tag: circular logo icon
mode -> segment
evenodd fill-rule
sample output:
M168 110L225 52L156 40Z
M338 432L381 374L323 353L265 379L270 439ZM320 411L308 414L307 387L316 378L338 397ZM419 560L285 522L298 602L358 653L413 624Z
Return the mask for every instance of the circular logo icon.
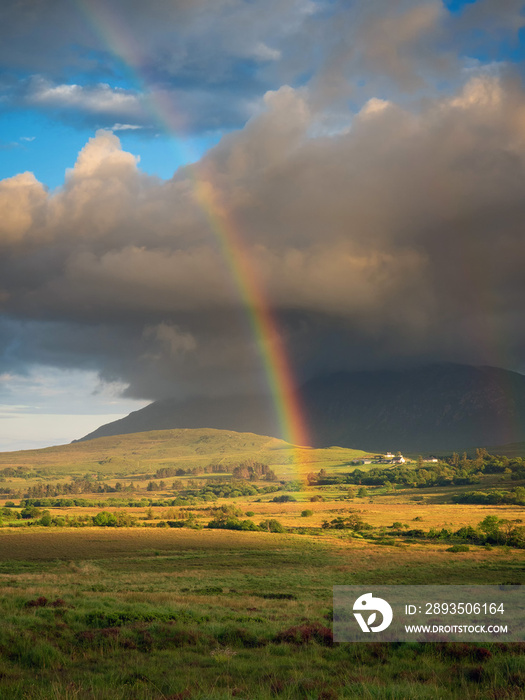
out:
M378 597L373 597L372 593L366 593L355 600L353 608L355 617L360 627L363 632L380 632L388 628L392 621L393 617L393 612L391 607L387 601ZM379 624L375 625L378 611L382 615L382 620ZM366 620L363 613L370 613Z

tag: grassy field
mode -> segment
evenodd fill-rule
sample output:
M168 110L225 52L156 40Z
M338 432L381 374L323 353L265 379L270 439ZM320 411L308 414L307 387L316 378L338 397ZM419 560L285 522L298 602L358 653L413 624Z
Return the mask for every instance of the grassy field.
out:
M100 493L89 490L29 502L4 494L0 507L0 699L24 700L335 700L339 698L442 699L520 698L525 696L525 644L334 644L332 638L332 586L343 584L525 584L525 539L520 536L525 507L517 504L483 505L453 503L458 496L474 488L489 492L513 490L525 483L518 468L485 473L477 484L418 488L378 484L361 489L339 477L355 468L349 464L364 453L336 448L300 451L301 467L291 464L292 448L281 441L249 434L180 430L107 438L50 449L0 455L0 469L25 469L20 475L4 474L1 485L22 494L30 487L71 483L72 475L100 474L87 483L125 490ZM261 461L275 469L277 480L232 480L228 470L243 460ZM162 489L152 473L165 466L196 467L224 463L223 474L168 477ZM325 469L342 483L301 483L298 478ZM487 536L479 524L494 515L502 530ZM468 527L476 534L458 549L450 545L465 540L455 532ZM114 518L92 528L102 510ZM244 521L254 531L219 528L240 526ZM204 494L206 484L217 491Z
M525 650L522 645L332 644L330 628L333 584L400 583L481 583L524 582L523 551L477 550L453 556L441 546L378 547L354 540L243 532L141 529L105 530L88 528L78 531L32 529L0 531L0 573L2 625L0 629L0 693L2 698L163 699L177 700L243 698L247 700L369 698L520 698L525 686Z

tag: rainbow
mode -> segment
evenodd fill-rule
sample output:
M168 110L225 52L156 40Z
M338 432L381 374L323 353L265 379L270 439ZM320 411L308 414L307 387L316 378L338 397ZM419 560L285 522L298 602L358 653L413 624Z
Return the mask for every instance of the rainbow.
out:
M221 203L219 193L209 178L203 179L195 165L190 164L185 166L190 175L196 200L207 218L211 230L218 241L248 319L251 330L256 343L284 440L293 445L292 455L296 472L300 474L299 466L302 460L300 447L310 443L298 395L298 389L281 332L249 254L244 244L241 232L232 215ZM115 15L109 5L100 0L75 0L76 5L97 35L114 55L124 63L134 81L139 84L146 95L148 81L141 67L146 63L141 60L141 47L126 29L123 17ZM153 94L147 106L154 119L168 135L177 137L182 152L187 149L181 135L183 121L162 94Z

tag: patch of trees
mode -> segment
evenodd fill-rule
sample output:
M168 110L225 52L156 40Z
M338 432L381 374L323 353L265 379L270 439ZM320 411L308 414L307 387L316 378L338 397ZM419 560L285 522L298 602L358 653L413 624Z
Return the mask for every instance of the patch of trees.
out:
M279 490L283 487L276 484L260 487L243 479L239 480L220 481L211 479L199 488L189 488L180 490L174 505L193 505L198 499L206 501L214 500L219 497L224 498L236 498L271 493ZM132 481L128 486L118 481L114 487L90 479L80 478L75 478L71 483L64 482L55 485L47 484L39 484L28 489L24 496L24 501L43 501L47 507L54 507L53 498L63 495L86 493L94 494L111 493L127 493L135 489ZM147 491L152 493L170 488L164 481L159 482L149 481ZM80 499L62 499L59 504L64 506L83 505L93 505L93 501L84 501ZM122 504L132 507L143 507L143 502L130 499L123 499ZM12 496L17 495L7 488L5 492ZM162 504L172 505L171 501Z
M344 517L338 517L330 521L324 521L322 525L322 529L349 529L357 532L359 531L370 530L374 527L364 521L363 521L361 517L356 514L351 514L350 516Z
M277 496L271 499L273 501L271 502L279 503L296 502L296 500L293 496L286 494L282 494L284 495Z
M20 501L20 507L33 506L44 508L59 508L82 507L98 507L102 508L113 507L137 507L142 508L149 505L157 505L151 499L133 500L124 500L113 498L106 500L92 500L84 498L27 498ZM166 505L172 505L170 500Z
M489 515L475 527L469 526L463 527L455 531L445 528L431 528L428 532L418 529L398 531L391 533L406 537L423 539L468 542L479 545L506 545L519 548L525 548L525 527L521 526L522 519L502 519L494 515Z
M0 482L8 478L22 478L27 479L34 478L38 476L43 473L41 470L35 471L31 468L18 466L20 467L7 467L0 470Z
M274 519L264 520L257 526L251 519L245 519L241 520L242 511L229 506L222 506L215 510L213 519L209 522L207 527L213 529L221 529L251 531L262 531L282 533L285 529L280 522Z
M36 498L46 498L69 494L92 493L108 493L131 492L136 489L132 481L126 485L121 482L117 482L114 487L106 483L100 483L90 475L82 477L73 477L70 482L59 482L55 484L46 484L40 483L28 488L24 495L25 499Z
M186 469L179 467L163 467L158 469L154 475L154 478L161 479L173 477L192 476L198 476L204 474L216 474L229 472L232 468L230 466L213 463L206 466L197 465L197 466Z
M253 481L257 480L276 481L277 477L267 464L265 464L251 460L248 460L241 463L233 468L233 477L236 478L245 479Z
M158 469L153 478L162 479L171 477L194 476L198 476L204 474L222 474L231 472L235 479L244 479L253 481L258 480L274 481L278 479L275 474L268 465L252 460L246 460L242 462L226 465L227 464L212 463L206 466L197 466L186 469L179 467L163 467Z
M147 491L162 491L166 489L167 487L166 483L163 481L158 482L160 483L153 482L155 481L150 481L147 486Z
M385 468L373 468L367 471L358 468L349 473L342 475L329 474L323 469L317 473L310 473L307 478L310 485L322 485L347 484L391 487L395 484L407 488L425 488L439 486L456 486L477 484L484 474L504 474L515 480L525 479L525 461L521 458L510 459L503 456L493 456L481 448L476 451L476 457L470 458L465 454L461 457L455 453L450 457L443 458L436 463L426 463L419 457L414 468L407 465L396 465Z
M488 492L476 491L472 491L457 495L453 498L453 502L458 503L486 504L493 505L503 504L520 505L525 505L525 487L517 487L509 491L504 491L496 490Z
M19 512L11 510L12 509L8 507L4 507L0 509L0 525L3 525L3 520L18 520L22 518Z
M29 507L21 512L22 518L32 518L33 522L27 524L49 527L132 527L138 526L138 518L123 511L111 513L106 511L102 511L93 516L91 515L67 515L53 516L48 510L42 511L33 507Z
M410 488L425 488L438 486L466 485L479 483L481 474L476 471L468 471L462 468L455 469L444 463L437 463L420 468L394 467L387 469L373 469L367 472L357 469L346 477L346 483L355 484L383 486L390 484L397 484Z
M0 494L6 495L10 495L16 497L17 497L18 493L18 492L8 487L0 487Z
M186 490L181 493L185 495L197 497L206 500L213 500L218 497L225 498L237 498L245 496L251 496L270 493L281 490L278 485L270 485L262 487L257 486L244 480L219 481L213 480L208 480L202 489Z

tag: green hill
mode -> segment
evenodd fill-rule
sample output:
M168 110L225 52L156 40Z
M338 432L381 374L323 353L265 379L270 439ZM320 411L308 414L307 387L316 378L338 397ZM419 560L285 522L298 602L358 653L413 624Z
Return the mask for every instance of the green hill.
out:
M364 455L364 451L335 447L321 449L297 448L280 439L248 433L210 429L175 429L145 432L107 437L42 449L0 453L0 469L21 467L47 471L51 474L73 475L94 472L123 476L153 472L162 467L180 467L185 468L219 463L228 466L249 459L255 460L274 467L279 476L288 477L324 468L348 467L349 462Z

